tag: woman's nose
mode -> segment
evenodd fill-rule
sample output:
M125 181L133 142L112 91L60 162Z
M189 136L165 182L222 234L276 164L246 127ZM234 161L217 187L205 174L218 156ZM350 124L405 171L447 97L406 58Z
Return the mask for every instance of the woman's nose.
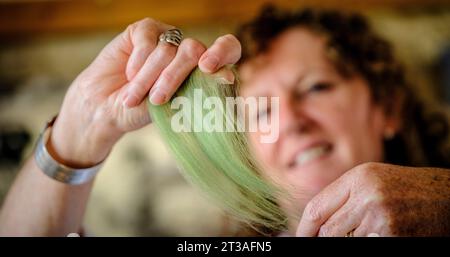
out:
M294 98L287 97L282 95L279 100L279 120L280 134L283 135L290 134L303 133L307 131L309 127L310 121L300 101Z

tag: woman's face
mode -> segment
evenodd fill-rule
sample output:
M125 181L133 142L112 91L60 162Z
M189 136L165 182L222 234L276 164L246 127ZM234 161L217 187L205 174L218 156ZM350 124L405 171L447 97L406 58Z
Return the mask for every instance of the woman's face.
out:
M292 186L288 188L297 200L296 210L301 210L309 199L310 199L322 189L354 166L369 161L381 161L383 157L383 136L387 121L381 108L373 103L367 82L361 77L355 76L348 78L341 76L326 55L325 39L305 29L293 28L286 31L276 38L266 52L243 64L240 69L242 84L241 96L279 97L279 137L276 142L269 144L261 143L259 132L249 133L252 150L265 167L264 176L276 180L284 186ZM266 110L259 110L260 115L264 115Z

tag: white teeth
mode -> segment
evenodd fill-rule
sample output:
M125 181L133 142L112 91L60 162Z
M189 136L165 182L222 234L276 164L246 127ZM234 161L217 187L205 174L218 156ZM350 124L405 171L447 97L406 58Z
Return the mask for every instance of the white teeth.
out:
M327 145L323 145L321 146L313 147L309 149L304 151L297 155L296 160L296 165L300 165L299 166L306 164L306 163L315 159L322 156L323 155L328 152L329 147L325 146Z

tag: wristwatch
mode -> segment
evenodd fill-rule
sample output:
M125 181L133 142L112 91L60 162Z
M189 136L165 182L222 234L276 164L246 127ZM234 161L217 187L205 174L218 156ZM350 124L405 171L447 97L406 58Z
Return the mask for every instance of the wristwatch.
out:
M94 166L86 168L80 169L72 168L62 164L55 160L49 153L46 147L47 142L49 138L52 127L58 115L55 115L51 120L47 122L44 128L40 134L39 138L36 144L34 155L37 166L49 177L60 182L73 185L78 185L89 182L95 176L102 166L104 161Z

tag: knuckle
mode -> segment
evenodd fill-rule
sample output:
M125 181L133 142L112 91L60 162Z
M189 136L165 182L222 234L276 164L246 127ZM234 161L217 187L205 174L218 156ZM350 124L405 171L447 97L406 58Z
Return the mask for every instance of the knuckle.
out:
M314 201L310 201L306 206L304 211L304 215L307 220L314 222L319 222L321 219L321 214L319 209L319 205L318 203Z
M167 71L163 71L160 76L160 78L163 82L164 85L170 85L175 81L175 77L173 73L172 75L172 72Z
M322 225L324 226L321 226L319 230L318 235L322 237L327 237L332 236L332 229L331 227L327 225Z
M384 212L385 208L385 200L384 193L378 188L376 187L372 187L374 188L369 189L368 193L364 196L363 200L363 204L367 209L371 209L376 210L382 212Z
M180 52L184 57L185 58L194 63L197 63L201 56L205 51L206 49L204 45L198 41L190 38L185 38L182 42L179 48Z
M368 162L366 163L360 164L358 165L354 168L352 170L349 174L351 176L356 176L358 181L364 181L368 179L369 179L373 172L376 168L377 164L376 163Z
M156 20L147 17L137 21L131 24L127 27L126 31L128 31L130 35L139 34L141 35L144 40L146 39L153 40L153 36L154 34L158 34L159 28L162 26L161 23ZM152 42L148 44L154 45L157 43L156 42Z
M382 164L373 162L369 162L367 163L361 164L355 167L351 175L355 176L355 180L359 187L361 187L367 191L369 191L377 195L383 195L382 187L383 189L383 180L380 175L382 171Z
M74 85L80 89L81 90L87 90L93 85L97 84L97 79L94 74L90 69L87 69L83 71L82 72L76 79Z
M378 166L380 164L373 162L368 162L361 164L357 166L357 169L361 172L369 172L375 170Z
M392 231L396 230L397 226L391 217L391 216L387 210L383 209L372 209L369 214L369 215L364 224L367 233L377 233L382 235L386 235L393 234Z
M136 94L134 95L138 96L142 94L143 94L146 89L146 87L147 83L143 80L141 79L140 79L133 81L133 84L131 85L131 89L130 94Z
M135 23L129 24L126 29L125 32L129 32L130 34L134 34L133 33L136 29L138 23L136 21Z
M153 24L153 20L150 18L146 17L146 18L141 19L131 24L127 27L127 30L135 30L137 27L151 24L152 22Z
M363 198L362 204L367 208L365 209L378 209L382 200L378 194L371 193Z
M146 17L136 22L139 25L147 25L154 24L155 22L155 20L149 17Z

